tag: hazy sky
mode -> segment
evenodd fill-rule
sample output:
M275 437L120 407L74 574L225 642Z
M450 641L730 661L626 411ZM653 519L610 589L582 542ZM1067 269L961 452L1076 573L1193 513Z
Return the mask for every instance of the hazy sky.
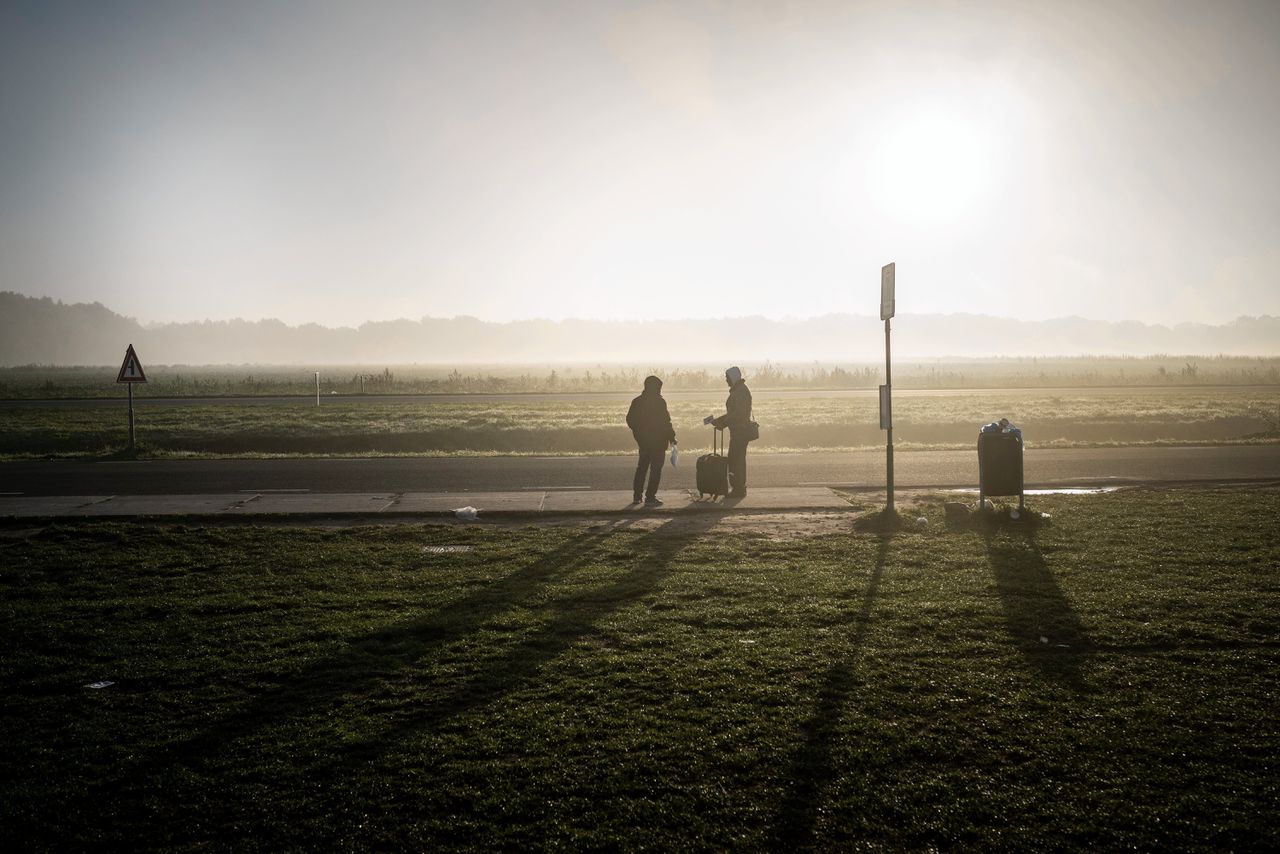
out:
M255 2L42 2L0 4L0 289L73 301L97 301L144 321L269 317L334 325L405 316L656 318L877 312L880 264L898 262L898 312L983 312L1032 320L1073 314L1168 323L1280 312L1280 2L747 2Z

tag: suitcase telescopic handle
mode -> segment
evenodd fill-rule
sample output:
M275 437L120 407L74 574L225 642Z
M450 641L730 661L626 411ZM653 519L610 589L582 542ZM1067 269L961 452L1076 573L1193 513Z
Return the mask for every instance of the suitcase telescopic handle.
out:
M713 425L713 454L724 452L725 439L724 438L724 428L720 428ZM717 449L717 438L719 441L719 449Z

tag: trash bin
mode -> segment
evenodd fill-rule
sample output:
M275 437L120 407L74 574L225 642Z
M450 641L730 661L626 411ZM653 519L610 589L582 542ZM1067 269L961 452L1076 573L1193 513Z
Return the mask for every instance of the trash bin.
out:
M980 432L977 446L978 454L980 490L979 509L983 508L986 496L1019 496L1019 509L1024 508L1023 443L1021 431L1003 419L985 426Z

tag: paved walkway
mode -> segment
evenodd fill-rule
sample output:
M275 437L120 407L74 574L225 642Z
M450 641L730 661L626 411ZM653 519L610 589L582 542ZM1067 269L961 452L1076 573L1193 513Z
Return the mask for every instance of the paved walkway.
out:
M630 503L631 495L628 491L574 490L532 490L515 492L371 493L343 494L272 492L194 495L38 496L0 497L0 518L59 518L185 516L368 515L395 514L431 516L452 515L461 508L474 507L481 515L536 515L618 513L676 513L718 511L750 512L849 509L851 504L826 487L755 488L743 499L704 501L688 491L668 490L658 494L664 506L647 509Z

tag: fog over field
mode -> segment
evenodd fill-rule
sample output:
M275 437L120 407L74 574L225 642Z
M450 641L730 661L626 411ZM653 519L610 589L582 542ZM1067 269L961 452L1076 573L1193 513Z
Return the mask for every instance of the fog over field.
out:
M942 3L920 0L641 4L619 1L346 4L289 1L267 4L0 4L0 311L0 365L116 365L129 342L146 364L749 363L883 358L883 334L877 317L881 265L898 265L894 351L901 358L1168 354L1268 356L1280 352L1280 168L1275 83L1280 77L1280 4L1258 0L1219 2Z
M883 357L883 324L873 316L848 314L776 320L757 316L648 321L534 320L494 323L470 317L406 319L333 328L312 324L291 326L275 319L143 324L99 304L68 304L6 292L0 294L0 365L118 365L126 344L133 343L145 364L336 364L622 362L650 363L824 359L869 361ZM893 348L897 358L1180 354L1266 356L1280 354L1280 317L1245 317L1220 325L1189 323L1172 326L1066 318L1036 322L973 314L903 314L893 321Z

